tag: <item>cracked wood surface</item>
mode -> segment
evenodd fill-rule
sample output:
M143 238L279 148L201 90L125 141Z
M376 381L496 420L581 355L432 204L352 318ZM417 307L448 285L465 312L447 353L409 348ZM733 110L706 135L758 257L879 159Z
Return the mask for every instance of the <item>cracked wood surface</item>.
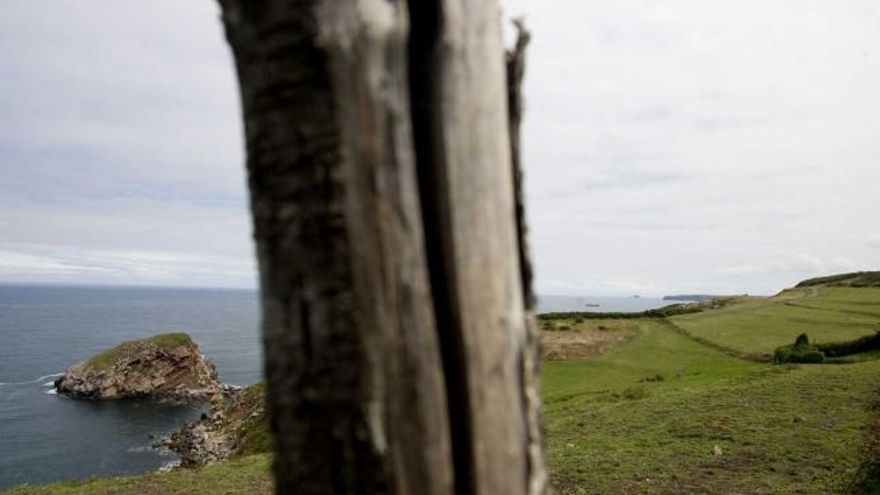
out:
M236 61L244 117L251 202L261 281L268 403L275 442L274 468L278 493L317 494L536 494L544 491L536 348L529 308L530 281L521 267L524 234L518 223L515 171L511 156L506 70L497 2L350 0L220 0L227 34Z

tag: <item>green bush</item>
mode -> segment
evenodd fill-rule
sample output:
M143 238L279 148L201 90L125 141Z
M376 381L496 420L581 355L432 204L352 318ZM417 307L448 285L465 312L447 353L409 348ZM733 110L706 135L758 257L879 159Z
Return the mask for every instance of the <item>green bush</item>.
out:
M811 344L806 334L799 335L794 344L777 348L774 353L774 362L778 364L787 363L821 363L826 362L826 358L834 359L834 362L844 362L838 358L851 355L880 350L880 330L873 335L866 336L851 341Z
M807 346L799 348L792 346L783 346L776 349L774 353L774 360L775 364L792 363L817 364L825 362L825 355L814 346Z
M774 351L774 361L777 364L790 363L797 363L816 364L825 362L825 355L816 345L810 344L807 334L801 334L796 339L794 344L780 347Z
M866 336L854 340L841 342L816 344L816 347L828 357L833 358L880 350L880 330L873 335Z

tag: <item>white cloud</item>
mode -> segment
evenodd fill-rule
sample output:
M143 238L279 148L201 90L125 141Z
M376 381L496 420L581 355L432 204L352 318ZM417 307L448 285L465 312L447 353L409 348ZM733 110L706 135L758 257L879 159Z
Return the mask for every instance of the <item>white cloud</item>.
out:
M0 276L7 281L27 282L40 281L40 277L51 276L57 281L74 282L86 279L91 283L140 284L164 284L194 286L217 286L246 287L253 286L255 270L254 262L250 259L217 255L154 251L118 251L42 245L25 245L0 249Z
M509 15L524 14L533 34L526 75L525 161L537 280L630 279L671 291L774 292L796 280L800 274L880 266L878 253L869 250L857 233L874 230L880 205L874 184L880 183L880 144L870 131L880 125L880 96L873 83L880 75L879 9L873 2L862 0L845 4L803 3L786 0L730 2L701 0L592 2L572 2L563 7L533 0L506 0L504 4ZM611 182L606 171L620 172Z
M750 264L741 264L743 265L738 265L720 268L717 272L723 275L734 275L739 276L761 274L768 272L765 266Z
M806 274L880 266L880 236L877 227L880 144L873 131L880 126L880 30L880 8L872 0L803 3L796 0L703 0L576 2L501 0L508 15L524 14L533 34L527 65L524 157L531 238L539 291L568 293L773 292ZM8 4L0 23L0 250L8 251L1 280L253 285L254 272L243 165L241 128L233 66L213 1L157 0L145 3L30 0Z
M0 22L0 141L0 243L16 256L7 255L0 281L11 281L254 286L255 274L247 205L239 107L232 62L223 35L216 2L202 1L183 4L167 0L154 1L148 6L106 2L88 7L72 0L36 0L13 5Z
M78 265L56 258L4 250L0 250L0 276L29 275L67 275L94 272L104 272L109 271L104 268Z
M855 271L868 269L867 265L852 259L838 256L831 259L822 259L810 253L800 253L790 256L780 256L761 260L755 263L749 263L738 265L723 267L717 270L718 274L734 276L751 276L773 274L826 275L834 273Z

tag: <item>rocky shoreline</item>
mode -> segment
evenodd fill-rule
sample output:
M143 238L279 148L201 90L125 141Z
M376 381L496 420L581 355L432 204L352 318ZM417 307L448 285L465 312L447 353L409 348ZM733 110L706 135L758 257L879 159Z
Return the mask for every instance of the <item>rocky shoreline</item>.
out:
M256 384L213 398L210 412L204 414L200 420L186 425L156 443L154 447L167 448L181 456L180 467L190 467L214 463L236 456L268 451L270 447L268 422L265 410L265 385Z
M76 399L101 400L152 400L166 402L207 402L212 407L197 421L183 426L166 437L154 443L153 448L166 448L178 454L181 467L198 466L222 461L235 456L269 451L270 445L269 427L265 409L265 385L257 384L243 388L220 383L216 368L200 351L195 342L185 333L171 333L123 343L69 367L54 383L57 393Z

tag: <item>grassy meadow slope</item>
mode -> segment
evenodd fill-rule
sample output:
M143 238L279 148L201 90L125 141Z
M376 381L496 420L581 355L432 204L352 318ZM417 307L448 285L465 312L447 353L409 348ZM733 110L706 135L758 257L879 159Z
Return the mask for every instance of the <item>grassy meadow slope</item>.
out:
M672 317L668 320L685 330L692 335L740 352L770 354L777 347L792 343L799 334L806 333L814 342L828 342L850 340L870 334L880 328L880 288L823 287L790 288L775 297L729 306L719 310Z
M870 441L867 429L877 412L872 409L880 391L880 361L834 366L777 366L740 360L689 339L659 320L642 320L642 334L593 361L546 362L544 368L549 460L552 468L551 480L558 494L676 493L725 493L808 494L845 493L859 476Z
M151 473L142 475L66 482L36 486L24 486L1 492L7 495L268 495L274 492L269 468L269 461L267 455L253 455L195 469L181 469L165 473Z
M824 286L841 287L880 287L880 271L862 271L815 278L805 280L796 285L796 287Z

